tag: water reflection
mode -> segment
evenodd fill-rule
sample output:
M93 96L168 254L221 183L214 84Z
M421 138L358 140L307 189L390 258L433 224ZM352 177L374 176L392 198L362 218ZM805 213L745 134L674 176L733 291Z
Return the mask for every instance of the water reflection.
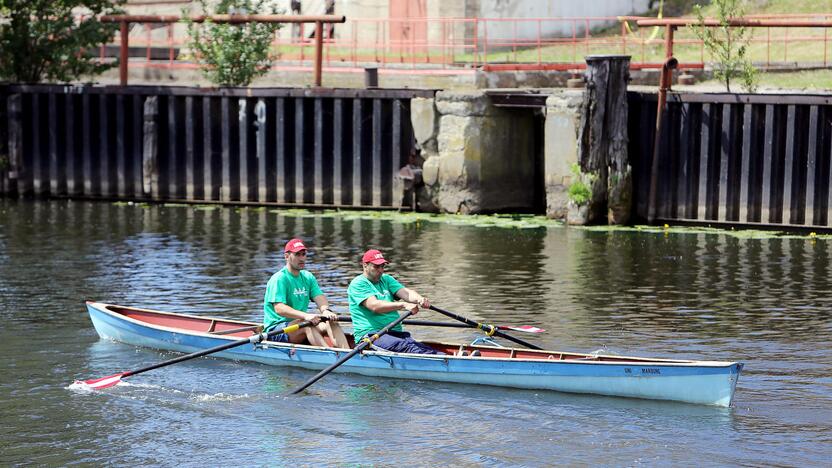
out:
M0 434L0 462L27 460L43 464L119 462L160 463L189 460L195 448L213 465L238 455L237 446L300 464L314 451L327 463L499 464L582 463L621 464L691 462L690 453L717 452L713 464L818 464L829 458L832 359L828 347L832 333L829 241L797 238L742 239L722 234L597 231L563 228L517 230L365 218L352 214L325 216L285 216L271 209L179 206L138 206L60 201L42 202L1 200L0 209L0 355L0 410L9 423ZM344 305L346 284L360 271L358 257L368 247L380 248L392 262L392 273L448 310L497 323L538 325L548 333L521 337L544 347L586 351L602 348L630 354L746 361L735 408L723 409L668 403L408 381L389 381L344 374L328 376L303 398L288 398L284 395L313 375L309 372L206 358L137 376L135 386L92 395L74 395L64 389L73 378L103 375L160 361L172 355L99 340L83 310L83 300L93 299L182 312L261 320L263 285L282 262L282 242L297 235L312 247L309 265L333 303ZM468 342L477 334L463 329L411 328L417 336ZM421 318L442 319L425 312Z

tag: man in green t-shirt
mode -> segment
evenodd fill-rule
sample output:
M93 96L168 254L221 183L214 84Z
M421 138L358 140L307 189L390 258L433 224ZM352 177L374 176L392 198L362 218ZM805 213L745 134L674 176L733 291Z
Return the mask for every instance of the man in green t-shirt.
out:
M365 335L377 332L400 317L397 312L407 310L416 314L420 307L430 307L429 300L415 291L405 287L390 275L383 273L387 263L380 251L372 249L365 252L362 258L363 273L352 280L347 291L354 332L355 342L359 343ZM429 346L414 340L408 332L404 332L401 323L372 343L376 346L393 352L427 354L445 354L435 350Z
M315 346L329 346L323 336L327 336L335 347L349 349L349 344L337 321L337 315L330 310L327 299L323 294L313 274L304 269L307 256L307 248L300 239L291 239L284 248L285 266L271 277L267 284L264 302L264 330L268 331L306 320L311 321L315 326L303 328L288 334L284 333L276 336L272 341L297 343L296 344L307 342ZM310 300L315 302L320 314L306 313ZM321 317L327 317L329 321L321 321Z

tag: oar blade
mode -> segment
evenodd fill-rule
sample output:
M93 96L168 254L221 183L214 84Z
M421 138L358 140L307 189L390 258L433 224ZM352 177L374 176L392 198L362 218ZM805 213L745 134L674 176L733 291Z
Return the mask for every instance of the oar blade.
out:
M514 331L530 333L542 333L546 330L538 327L526 325L520 326L500 326L497 328L502 329L512 330Z
M75 384L79 384L84 385L92 389L100 390L118 385L121 381L122 376L126 373L119 373L110 376L82 381L75 380Z

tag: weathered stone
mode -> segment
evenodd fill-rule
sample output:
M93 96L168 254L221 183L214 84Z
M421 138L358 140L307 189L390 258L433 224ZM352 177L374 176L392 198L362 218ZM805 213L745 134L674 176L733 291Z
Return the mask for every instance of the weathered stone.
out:
M430 186L435 185L438 180L440 158L437 154L432 156L427 156L424 163L422 167L423 173L423 180L426 185Z
M440 120L440 132L438 138L438 151L442 154L449 152L463 151L473 145L478 145L482 131L481 127L483 120L475 117L464 117L453 115L443 115Z
M456 91L440 91L436 93L436 108L442 116L451 115L466 117L471 116L483 116L490 112L493 108L490 103L490 99L481 91L472 91L468 92Z
M544 150L544 180L546 195L546 215L551 218L562 219L567 217L569 197L568 190L573 178L571 167L578 162L577 143L577 131L580 120L580 108L583 97L583 90L566 90L553 94L546 100L546 120L544 130L544 141L546 142Z
M418 146L423 152L428 151L437 152L437 136L439 125L439 115L436 110L434 99L422 98L411 98L410 106L411 120L416 141Z

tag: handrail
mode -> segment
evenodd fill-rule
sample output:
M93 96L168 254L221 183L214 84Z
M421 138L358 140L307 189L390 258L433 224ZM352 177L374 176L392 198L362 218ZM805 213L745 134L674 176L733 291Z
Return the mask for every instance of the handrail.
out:
M316 27L315 40L315 52L316 50L314 73L316 88L321 86L323 27L323 23L345 23L346 17L341 15L209 15L202 15L189 18L192 22L202 23L208 21L219 23L239 24L252 22L269 23L315 23ZM120 23L120 84L124 86L128 85L128 73L129 23L176 23L188 18L175 15L104 15L99 18L100 22Z

